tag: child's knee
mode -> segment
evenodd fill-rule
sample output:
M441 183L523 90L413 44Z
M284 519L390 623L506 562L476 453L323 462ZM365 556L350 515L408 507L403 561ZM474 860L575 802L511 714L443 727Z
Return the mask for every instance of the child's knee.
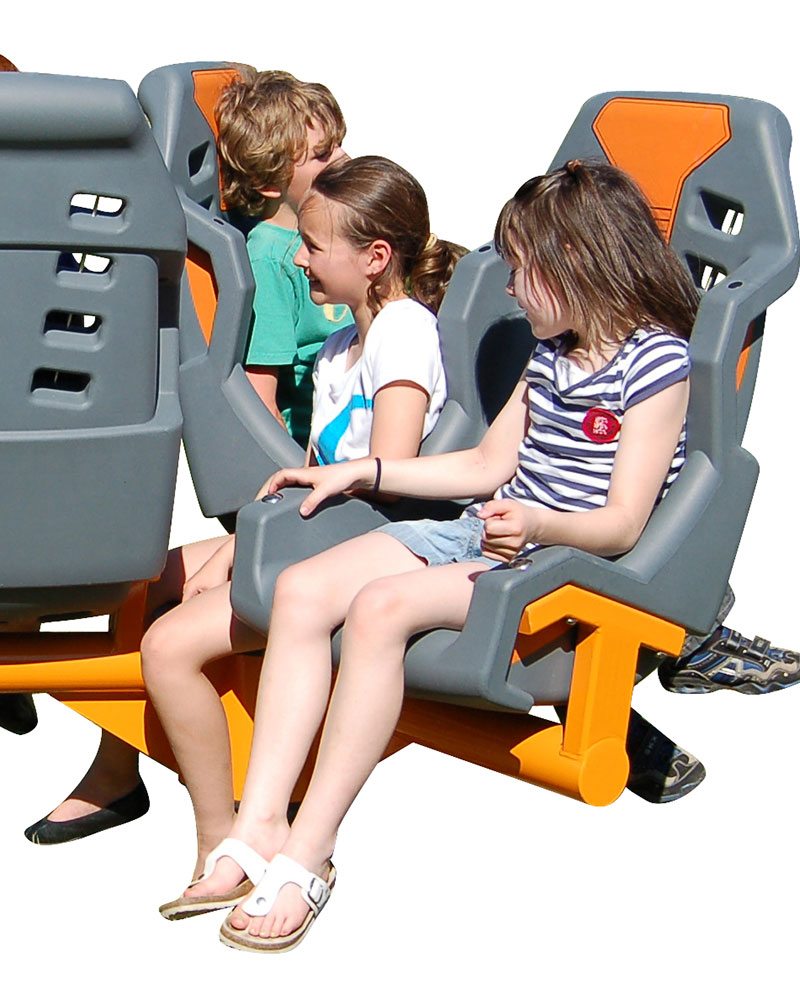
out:
M408 620L407 608L396 579L391 576L373 581L365 586L356 596L349 609L346 621L346 626L351 635L356 634L361 639L377 636L396 638L398 636L407 638Z
M291 566L281 572L276 581L273 598L273 615L277 612L283 617L295 617L304 623L311 623L319 609L324 609L329 600L330 582L314 568L312 560L307 560Z
M167 616L154 621L141 640L141 650L142 672L146 688L150 688L177 674L182 661L181 655L184 651L183 630Z

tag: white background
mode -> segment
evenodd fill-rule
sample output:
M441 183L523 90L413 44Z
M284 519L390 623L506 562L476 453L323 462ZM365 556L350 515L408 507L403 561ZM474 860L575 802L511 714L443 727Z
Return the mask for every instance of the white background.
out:
M653 678L636 691L636 705L705 761L709 774L704 785L682 802L658 807L626 794L610 808L595 809L419 748L410 748L379 767L343 824L336 858L341 878L329 906L303 947L281 958L240 955L217 943L218 915L168 925L156 909L186 884L194 854L189 798L171 773L146 760L143 769L154 804L144 820L75 844L34 848L21 832L69 791L96 748L96 729L44 695L38 698L41 725L27 738L0 732L3 807L0 813L0 975L9 995L142 995L216 996L223 992L306 998L330 991L355 997L531 995L648 997L796 996L794 965L798 897L795 759L799 744L800 688L759 699L727 694L692 698L667 695ZM797 40L774 0L754 4L587 4L351 3L187 5L138 0L127 5L76 5L46 1L4 12L0 50L25 70L123 78L135 88L149 70L165 63L211 59L244 61L328 83L345 110L350 154L377 152L396 158L418 176L428 192L435 232L474 247L491 235L497 210L523 179L545 169L583 101L600 91L630 89L727 93L771 101L800 129ZM798 404L796 395L798 295L793 292L772 308L747 442L763 471L732 579L739 600L730 621L742 631L800 647L795 601ZM175 506L174 543L216 530L201 519L185 476Z

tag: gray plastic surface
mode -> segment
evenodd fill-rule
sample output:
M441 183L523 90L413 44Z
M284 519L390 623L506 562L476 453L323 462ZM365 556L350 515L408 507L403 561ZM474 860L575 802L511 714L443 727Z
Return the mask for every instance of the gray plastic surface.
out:
M757 479L757 462L740 446L751 402L767 306L792 286L798 271L798 231L788 169L790 133L786 119L771 105L739 98L639 93L597 96L586 103L552 164L557 167L572 157L605 157L591 129L597 114L613 96L723 103L729 107L732 138L685 181L671 241L688 265L692 256L725 272L724 279L705 292L690 343L693 363L687 461L665 501L657 508L634 549L613 561L563 546L551 546L522 568L494 570L479 576L464 631L437 630L414 639L406 659L406 688L415 694L484 707L526 711L535 703L558 703L568 700L572 664L567 650L549 650L537 664L509 666L521 613L529 603L570 582L681 624L690 634L710 631L721 603ZM318 549L306 541L308 526L297 514L298 495L277 504L246 507L240 514L232 600L238 615L265 631L275 574L286 563ZM460 265L447 296L444 317L467 319L479 311L485 333L495 323L508 323L508 303L482 298L484 280L496 290L507 273L488 248L480 265L474 253ZM449 434L460 441L476 441L485 425L473 404L457 402L436 443L453 448ZM722 232L708 205L717 202L738 206L745 216L738 235ZM742 385L736 390L736 367L749 328L755 335ZM466 350L459 377L481 384L472 366L475 355ZM442 323L443 344L460 321ZM339 532L331 528L331 543L349 534L352 523ZM248 563L251 551L258 566L257 584ZM348 501L325 515L342 514L354 501ZM470 391L459 388L460 400L468 401Z
M302 464L305 453L264 407L247 379L242 365L252 317L253 279L243 235L220 211L218 166L214 133L194 101L194 71L226 68L230 64L207 62L160 67L145 76L138 94L185 211L189 244L209 255L219 298L209 344L205 339L194 309L188 276L182 282L180 395L184 414L184 443L198 500L207 517L234 513L253 498L270 474L282 466Z
M109 612L120 605L130 582L157 576L165 559L180 442L181 418L177 395L178 291L185 249L185 227L177 196L134 94L124 82L31 74L0 74L0 291L4 304L0 332L4 360L0 380L0 447L3 455L4 487L0 501L0 619L7 621Z

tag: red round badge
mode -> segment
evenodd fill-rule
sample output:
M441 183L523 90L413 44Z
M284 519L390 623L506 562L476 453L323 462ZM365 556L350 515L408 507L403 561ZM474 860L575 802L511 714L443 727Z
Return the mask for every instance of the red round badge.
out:
M587 413L582 423L582 429L590 440L603 443L612 441L618 434L621 426L620 421L614 413L603 408L593 407Z

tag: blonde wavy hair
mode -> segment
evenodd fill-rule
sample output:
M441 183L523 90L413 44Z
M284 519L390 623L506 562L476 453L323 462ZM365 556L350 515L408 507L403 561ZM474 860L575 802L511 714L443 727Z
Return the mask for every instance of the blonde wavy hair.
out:
M290 182L295 163L305 154L308 127L321 127L324 138L314 155L324 155L342 143L347 127L338 104L328 88L318 83L306 83L283 71L256 71L253 67L236 65L240 78L232 82L222 93L215 108L217 125L222 197L226 206L252 216L263 217L269 200L260 192L266 189L284 188Z

